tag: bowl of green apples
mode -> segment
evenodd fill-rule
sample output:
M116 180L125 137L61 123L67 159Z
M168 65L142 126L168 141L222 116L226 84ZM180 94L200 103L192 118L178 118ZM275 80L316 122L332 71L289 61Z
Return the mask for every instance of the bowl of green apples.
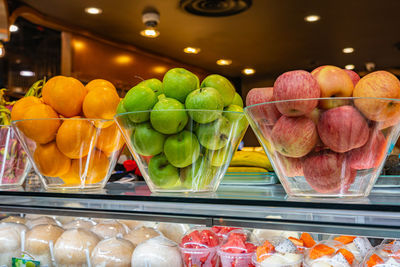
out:
M125 141L149 187L152 192L212 192L216 191L228 167L232 157L247 129L248 123L243 111L243 102L230 81L221 75L213 74L208 76L200 83L198 77L188 70L181 68L174 68L167 72L162 81L155 79L144 80L129 90L119 105L115 119L124 137Z

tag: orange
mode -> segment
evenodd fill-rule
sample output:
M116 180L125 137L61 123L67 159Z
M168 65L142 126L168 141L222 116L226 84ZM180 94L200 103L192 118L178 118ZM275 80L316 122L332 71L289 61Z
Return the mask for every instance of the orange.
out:
M48 81L44 86L42 90L43 101L53 107L55 111L56 111L65 117L71 117L79 115L81 111L82 107L83 100L87 93L85 86L78 80L74 78L70 77L60 76L55 76Z
M33 158L37 166L40 171L44 176L57 177L61 176L65 174L70 170L71 160L62 153L61 153L57 147L56 142L51 142L44 145L38 145L34 152Z
M11 112L11 120L17 120L24 119L24 113L25 115L27 109L33 105L42 103L40 99L34 96L27 96L29 97L24 97L20 99L14 104L12 109Z
M109 160L105 154L98 150L94 150L92 154L90 155L89 162L87 156L80 159L76 159L72 160L71 167L68 173L61 177L66 184L81 184L81 177L85 180L85 184L95 184L101 182L107 175L109 167Z
M98 87L108 87L116 91L116 89L114 85L110 82L106 80L102 79L95 79L91 81L85 86L88 92L92 90L93 88Z
M123 147L124 143L122 136L115 122L110 126L99 130L100 131L98 135L97 140L96 147L101 150L107 154L111 153L120 149Z
M68 119L65 119L59 129L56 138L57 145L60 151L68 157L72 159L78 159L86 156L89 152L91 148L94 148L95 136L95 129L89 121L84 119L78 118L72 118Z
M28 120L17 122L16 126L25 134L25 136L40 144L45 144L51 141L55 138L57 131L60 125L60 121L57 114L49 105L43 104L36 104L29 106L24 114L24 119Z

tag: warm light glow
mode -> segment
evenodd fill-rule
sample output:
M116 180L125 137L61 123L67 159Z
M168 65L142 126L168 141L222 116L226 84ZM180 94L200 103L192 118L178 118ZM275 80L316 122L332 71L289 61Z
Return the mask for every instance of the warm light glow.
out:
M102 13L102 9L94 7L87 7L86 9L85 7L85 12L89 14L95 15L100 14Z
M160 34L160 32L155 29L149 28L148 29L142 30L140 33L142 36L150 38L155 38L159 36Z
M342 51L344 53L353 53L354 52L354 48L350 47L345 47L347 48L343 48Z
M17 32L19 29L20 28L16 25L12 24L11 26L10 24L9 31L12 32Z
M85 48L85 43L81 41L75 40L73 40L72 44L76 51L77 50L81 50Z
M116 57L115 60L118 64L128 64L132 62L133 60L131 56L127 55L120 55Z
M316 15L308 15L310 16L306 16L305 19L307 22L315 22L319 20L320 20L320 16Z
M242 73L246 75L251 75L255 73L255 69L251 68L246 68L242 70Z
M20 70L20 75L24 77L32 77L36 74L32 71L28 70L22 70L21 72Z
M349 70L353 70L355 67L355 65L351 64L349 64L345 66L345 69Z
M228 59L220 59L216 61L217 64L223 66L230 65L232 62L232 60Z
M167 71L167 67L163 66L156 66L152 68L153 72L157 73L158 74L162 74L166 72Z
M192 47L187 47L182 50L186 53L191 54L198 54L201 50L200 48Z
M5 53L5 49L3 43L0 42L0 58L3 57L4 57Z

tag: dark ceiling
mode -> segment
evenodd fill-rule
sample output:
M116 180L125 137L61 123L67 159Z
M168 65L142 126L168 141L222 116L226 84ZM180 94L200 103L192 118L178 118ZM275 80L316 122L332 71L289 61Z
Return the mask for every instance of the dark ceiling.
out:
M256 68L257 76L275 76L282 72L293 69L310 69L318 65L327 64L342 66L353 63L359 71L365 70L365 62L375 62L377 69L392 68L400 68L400 49L395 47L400 43L400 0L342 0L328 1L306 0L254 0L251 8L244 12L233 16L212 18L191 15L179 8L179 0L23 0L21 1L50 16L92 31L102 36L115 40L133 44L141 48L174 58L187 63L205 68L209 70L231 76L239 76L241 69L248 66ZM160 13L161 18L159 28L161 35L155 39L144 38L138 34L144 27L141 20L141 12L148 6L155 7ZM85 14L84 9L90 5L103 9L103 13L97 16ZM197 55L183 54L182 49L187 46L201 47L202 51ZM219 67L215 63L218 58L229 58L233 60L232 66ZM314 23L304 22L304 16L317 13L322 19ZM343 54L341 49L349 46L356 48L353 54Z

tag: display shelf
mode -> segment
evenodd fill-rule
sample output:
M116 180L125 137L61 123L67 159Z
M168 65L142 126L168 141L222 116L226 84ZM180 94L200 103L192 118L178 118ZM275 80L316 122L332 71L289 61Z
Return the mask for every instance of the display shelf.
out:
M374 189L369 198L359 199L312 199L302 198L288 199L281 185L263 186L221 186L217 193L207 194L152 194L143 181L132 184L123 184L109 183L106 189L100 191L78 192L45 192L40 189L25 191L21 189L13 191L0 191L0 212L33 213L53 215L80 216L174 222L210 225L229 225L234 226L288 230L318 232L322 233L362 235L382 237L400 238L400 189Z

